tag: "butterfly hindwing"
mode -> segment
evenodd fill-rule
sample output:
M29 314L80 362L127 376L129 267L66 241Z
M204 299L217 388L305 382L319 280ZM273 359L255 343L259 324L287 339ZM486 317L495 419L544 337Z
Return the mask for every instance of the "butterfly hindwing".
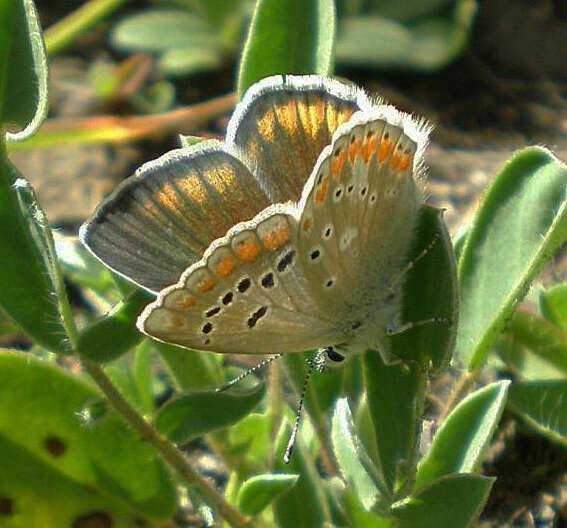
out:
M271 206L252 221L234 226L226 236L218 240L208 249L203 258L184 273L179 283L163 291L156 302L147 307L138 323L141 330L155 338L186 347L223 352L254 354L280 352L297 352L322 346L336 339L332 322L318 311L299 261L297 250L297 223L294 206Z

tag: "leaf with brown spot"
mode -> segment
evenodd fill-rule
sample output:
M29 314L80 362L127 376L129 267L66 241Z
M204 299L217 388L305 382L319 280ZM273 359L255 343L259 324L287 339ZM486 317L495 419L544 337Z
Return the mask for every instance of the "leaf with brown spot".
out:
M3 379L0 389L0 518L11 517L9 526L36 527L71 527L132 528L135 519L145 519L150 526L163 526L173 514L176 504L176 491L168 471L149 445L141 440L114 411L108 410L102 419L89 419L89 413L101 396L87 384L59 369L26 355L0 351L0 369Z

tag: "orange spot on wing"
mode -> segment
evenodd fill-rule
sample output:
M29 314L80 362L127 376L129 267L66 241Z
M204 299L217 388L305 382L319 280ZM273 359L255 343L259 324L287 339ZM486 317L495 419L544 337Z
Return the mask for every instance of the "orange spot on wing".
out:
M392 142L389 136L385 135L380 145L379 150L378 157L380 162L384 162L385 160L390 154L392 150L393 146Z
M318 204L322 203L325 198L328 191L329 183L329 182L328 178L325 178L322 182L320 186L317 190L315 194L315 202Z
M346 149L340 149L335 152L331 165L331 172L334 176L338 176L346 160L347 154Z
M377 142L376 133L372 133L371 135L366 137L364 142L362 146L362 155L364 163L368 163L372 155L377 149Z
M287 222L282 222L277 228L270 232L265 235L262 240L265 247L270 251L274 251L279 248L289 240L290 234L290 230Z
M400 165L402 156L400 153L400 149L399 148L395 150L395 151L391 158L390 163L391 168L394 170L398 170Z
M303 224L303 229L304 231L308 231L311 227L312 223L312 219L310 218L306 218Z
M231 256L227 256L220 260L215 267L215 271L218 276L222 278L229 276L235 268L236 264L234 260Z
M349 148L349 157L351 164L355 164L354 163L358 154L361 150L362 146L362 144L359 138L356 138L354 142L352 142Z
M411 160L411 156L410 154L406 152L402 157L402 158L398 167L400 171L406 171L410 165Z
M199 293L205 293L213 289L215 284L215 283L212 277L205 277L199 281L196 288L196 292Z
M178 303L178 308L184 310L182 309L187 309L193 307L196 303L195 299L191 296L187 296L184 300Z
M183 327L183 319L180 317L175 315L170 312L168 312L166 317L162 319L162 326L166 329L177 329Z
M240 241L237 245L236 254L239 259L243 261L249 262L254 261L261 250L261 248L257 241L251 238Z

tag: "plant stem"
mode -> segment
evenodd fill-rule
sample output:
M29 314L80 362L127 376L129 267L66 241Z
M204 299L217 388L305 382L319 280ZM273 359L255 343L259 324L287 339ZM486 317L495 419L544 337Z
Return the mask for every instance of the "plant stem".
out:
M229 94L202 103L148 116L119 117L104 115L81 118L60 118L48 120L37 134L24 142L10 143L10 150L19 150L37 147L47 147L55 145L115 143L131 141L152 137L158 137L170 133L179 133L190 134L196 131L198 127L212 118L229 112L236 102L236 94Z
M251 527L250 520L245 518L239 511L226 501L218 491L194 469L185 456L178 448L141 417L139 413L126 401L107 376L99 365L83 358L82 363L87 371L114 407L137 432L160 453L165 460L176 470L186 483L197 488L205 498L232 527L239 528L247 528Z
M58 53L63 50L72 43L75 39L126 2L126 0L91 0L46 30L44 34L46 48L48 55L53 55Z

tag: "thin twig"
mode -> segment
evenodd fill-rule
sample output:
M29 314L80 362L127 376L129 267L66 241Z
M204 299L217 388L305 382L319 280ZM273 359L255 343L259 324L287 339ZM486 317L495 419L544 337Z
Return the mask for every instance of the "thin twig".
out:
M141 417L139 413L126 401L107 376L99 365L87 360L83 360L84 367L114 407L137 432L141 435L143 439L153 446L172 467L176 470L186 483L197 488L206 499L231 526L238 528L249 528L251 521L243 516L239 511L226 501L218 491L194 469L185 456L178 448Z

